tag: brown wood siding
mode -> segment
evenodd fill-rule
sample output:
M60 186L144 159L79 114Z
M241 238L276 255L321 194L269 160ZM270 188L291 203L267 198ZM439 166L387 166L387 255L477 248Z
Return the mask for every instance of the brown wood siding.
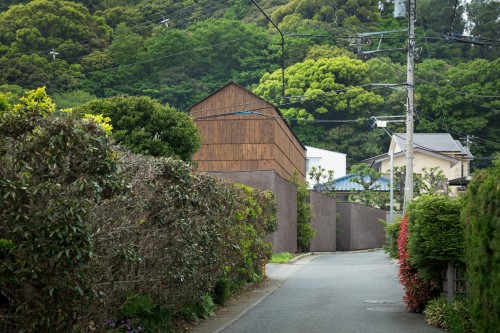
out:
M305 180L305 151L303 147L273 106L235 84L230 84L193 106L189 112L199 128L203 137L202 146L199 152L194 156L193 161L198 163L200 171L213 172L263 170L275 170L282 178L289 179L296 169ZM242 111L257 112L261 114L228 114Z

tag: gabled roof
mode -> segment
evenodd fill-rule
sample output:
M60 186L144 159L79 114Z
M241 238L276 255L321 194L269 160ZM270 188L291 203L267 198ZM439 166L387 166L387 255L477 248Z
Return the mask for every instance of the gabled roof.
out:
M463 155L468 158L473 158L473 157L469 150L462 145L458 140L454 140L449 133L413 133L413 147L440 153L450 153ZM406 151L406 133L394 133L393 138L402 151Z
M304 150L307 150L305 146L301 141L295 132L287 121L285 120L283 115L279 109L274 105L268 101L262 98L251 91L241 86L233 81L229 81L227 84L221 87L188 108L188 115L192 108L201 103L207 99L215 95L219 92L231 85L233 85L245 91L253 96L258 99L264 102L276 111L282 122L285 123L298 142Z
M361 191L365 189L359 184L353 181L353 179L359 177L358 175L354 174L348 174L348 175L338 178L331 182L325 183L320 185L321 190L327 190L340 192ZM370 189L377 191L390 191L390 182L389 178L381 176L375 183L370 186ZM369 176L365 176L364 181L369 182Z
M455 158L448 155L441 154L441 153L419 148L414 148L414 152L419 152L423 154L431 156L448 161L449 161L451 166L452 166L459 162L459 160ZM386 160L390 160L390 156L387 152L383 154L379 155L361 161L362 163L366 163L372 165L370 166L376 165ZM394 157L404 156L406 154L405 150L400 152L396 153L395 152Z

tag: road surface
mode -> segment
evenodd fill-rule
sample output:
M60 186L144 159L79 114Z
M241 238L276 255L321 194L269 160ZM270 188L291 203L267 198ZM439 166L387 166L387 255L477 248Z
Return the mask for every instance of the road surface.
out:
M428 326L425 321L423 315L406 312L402 300L403 290L397 279L397 267L383 251L355 253L341 253L307 256L292 264L267 266L267 274L270 279L284 280L281 285L222 331L224 333L266 332L273 333L361 333L442 333L446 331Z

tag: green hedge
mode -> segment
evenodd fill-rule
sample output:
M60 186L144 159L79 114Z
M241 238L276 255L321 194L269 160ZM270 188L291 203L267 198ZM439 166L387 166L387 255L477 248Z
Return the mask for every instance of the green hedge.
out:
M462 217L467 227L466 262L469 290L472 301L472 315L475 332L498 332L500 325L500 184L500 160L498 157L490 169L475 173L472 180L467 189Z
M256 190L195 172L192 166L181 161L167 158L146 157L123 151L118 153L124 175L130 182L130 195L113 198L101 204L95 210L96 219L93 224L96 277L94 283L98 286L101 297L97 299L90 317L104 320L114 315L104 309L114 309L127 300L127 293L146 295L163 308L173 312L200 301L208 293L212 292L221 278L226 278L238 285L257 278L261 270L262 261L268 259L272 253L271 244L264 241L265 235L277 228L275 197L272 193Z
M464 259L464 231L460 218L461 200L456 198L451 198L447 196L436 195L432 196L423 196L411 202L408 206L409 230L410 234L409 241L409 259L413 267L417 269L421 278L426 281L432 280L436 281L440 281L442 271L446 269L448 262L453 262L457 264L462 264Z

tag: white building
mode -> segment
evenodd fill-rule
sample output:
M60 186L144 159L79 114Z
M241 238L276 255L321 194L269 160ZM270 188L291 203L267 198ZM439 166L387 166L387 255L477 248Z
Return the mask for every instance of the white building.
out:
M332 170L334 173L334 178L338 178L346 175L346 154L331 151L312 147L306 146L307 151L306 156L306 170L307 180L309 184L309 188L311 188L315 185L310 176L309 175L309 171L314 167L318 168L320 166L328 172L328 170Z

